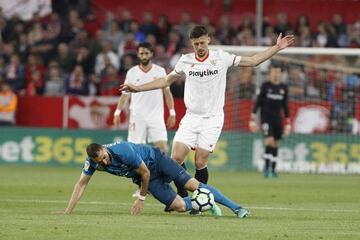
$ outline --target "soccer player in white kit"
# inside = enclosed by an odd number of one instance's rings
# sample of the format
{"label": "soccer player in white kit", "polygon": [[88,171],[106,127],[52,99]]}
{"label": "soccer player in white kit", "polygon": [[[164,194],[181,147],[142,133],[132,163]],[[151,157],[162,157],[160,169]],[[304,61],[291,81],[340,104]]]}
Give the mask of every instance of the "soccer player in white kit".
{"label": "soccer player in white kit", "polygon": [[[162,151],[167,152],[167,133],[164,121],[164,107],[163,96],[165,97],[165,101],[169,110],[169,117],[167,123],[168,127],[173,127],[175,123],[175,118],[174,101],[169,87],[165,87],[162,89],[157,89],[145,92],[137,93],[128,93],[123,91],[119,99],[113,121],[115,126],[120,123],[120,114],[130,96],[131,97],[130,108],[130,112],[128,132],[128,141],[130,142],[139,144],[152,143]],[[156,78],[164,77],[166,76],[166,72],[164,68],[156,64],[152,63],[153,51],[152,45],[146,42],[138,45],[137,54],[141,64],[135,66],[128,70],[125,81],[126,84],[139,85],[151,82]]]}
{"label": "soccer player in white kit", "polygon": [[[172,72],[165,77],[156,80],[148,84],[140,85],[124,84],[121,88],[121,90],[132,92],[146,91],[169,86],[178,79],[185,79],[185,85],[184,100],[187,111],[185,115],[182,119],[173,141],[172,158],[182,165],[190,149],[195,149],[195,165],[196,169],[195,178],[201,182],[206,184],[208,180],[208,172],[207,168],[208,156],[214,149],[220,135],[223,126],[224,118],[223,108],[225,99],[226,75],[228,68],[232,66],[257,66],[294,42],[294,35],[289,35],[284,37],[280,34],[275,45],[263,51],[252,56],[238,56],[226,52],[222,50],[209,50],[208,45],[211,41],[205,26],[194,26],[190,32],[189,36],[194,52],[189,54],[182,55]],[[183,196],[188,193],[178,188],[179,195]]]}

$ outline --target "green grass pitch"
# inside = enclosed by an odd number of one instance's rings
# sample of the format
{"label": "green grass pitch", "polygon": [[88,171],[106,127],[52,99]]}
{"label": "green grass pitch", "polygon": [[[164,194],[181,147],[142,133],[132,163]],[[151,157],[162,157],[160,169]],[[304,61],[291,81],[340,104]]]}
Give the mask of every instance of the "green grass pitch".
{"label": "green grass pitch", "polygon": [[183,239],[222,239],[292,239],[325,239],[360,239],[360,176],[292,174],[281,174],[278,179],[264,179],[260,173],[235,172],[219,173],[211,173],[209,183],[215,186],[228,196],[251,210],[251,216],[246,219],[238,219],[228,210],[222,207],[224,216],[215,220],[208,212],[198,216],[191,216],[186,213],[165,213],[162,206],[151,197],[147,198],[142,214],[138,216],[130,216],[130,209],[134,200],[131,196],[136,187],[131,180],[98,172],[94,176],[74,213],[70,215],[57,215],[51,213],[65,208],[75,183],[81,172],[80,168],[20,166],[0,165],[0,240],[24,239],[29,240],[52,239],[130,239],[154,239],[158,240]]}

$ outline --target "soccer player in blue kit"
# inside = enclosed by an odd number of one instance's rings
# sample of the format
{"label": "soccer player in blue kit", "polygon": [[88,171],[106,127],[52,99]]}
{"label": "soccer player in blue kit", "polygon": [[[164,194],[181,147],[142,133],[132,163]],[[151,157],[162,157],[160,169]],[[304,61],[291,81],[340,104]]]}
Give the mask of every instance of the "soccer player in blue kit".
{"label": "soccer player in blue kit", "polygon": [[[150,193],[158,200],[175,211],[180,212],[190,211],[192,209],[190,196],[183,198],[176,194],[170,185],[170,181],[175,181],[186,189],[192,192],[199,188],[206,188],[212,192],[216,202],[225,206],[232,210],[238,218],[244,218],[249,215],[249,211],[226,197],[215,188],[209,185],[201,183],[190,176],[190,174],[177,163],[163,153],[159,149],[145,145],[126,142],[116,142],[108,145],[102,145],[95,143],[88,145],[86,149],[88,157],[85,161],[81,175],[75,186],[67,207],[63,213],[67,214],[72,213],[77,203],[80,199],[93,174],[96,170],[100,171],[104,171],[117,176],[122,176],[133,179],[131,180],[140,186],[140,191],[131,209],[132,214],[137,215],[142,211],[147,193]],[[211,211],[214,216],[222,216],[221,210],[216,204],[212,207]]]}

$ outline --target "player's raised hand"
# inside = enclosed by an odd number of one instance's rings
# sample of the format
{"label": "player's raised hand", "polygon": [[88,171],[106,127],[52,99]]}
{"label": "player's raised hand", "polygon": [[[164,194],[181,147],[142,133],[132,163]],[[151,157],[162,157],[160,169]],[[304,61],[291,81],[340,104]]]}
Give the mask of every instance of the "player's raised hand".
{"label": "player's raised hand", "polygon": [[282,38],[282,33],[280,33],[277,39],[276,45],[280,47],[280,50],[285,48],[293,44],[295,40],[295,39],[294,35],[288,35]]}
{"label": "player's raised hand", "polygon": [[134,85],[128,84],[122,84],[121,86],[120,84],[120,88],[119,91],[130,92],[139,92],[139,87]]}

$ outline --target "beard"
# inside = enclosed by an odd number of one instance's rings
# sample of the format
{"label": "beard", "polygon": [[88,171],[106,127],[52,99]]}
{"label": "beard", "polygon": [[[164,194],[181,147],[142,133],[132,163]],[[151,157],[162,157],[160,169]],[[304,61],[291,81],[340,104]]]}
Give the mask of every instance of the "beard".
{"label": "beard", "polygon": [[141,64],[141,65],[145,66],[149,65],[149,64],[151,60],[149,59],[145,59],[147,60],[140,60]]}

